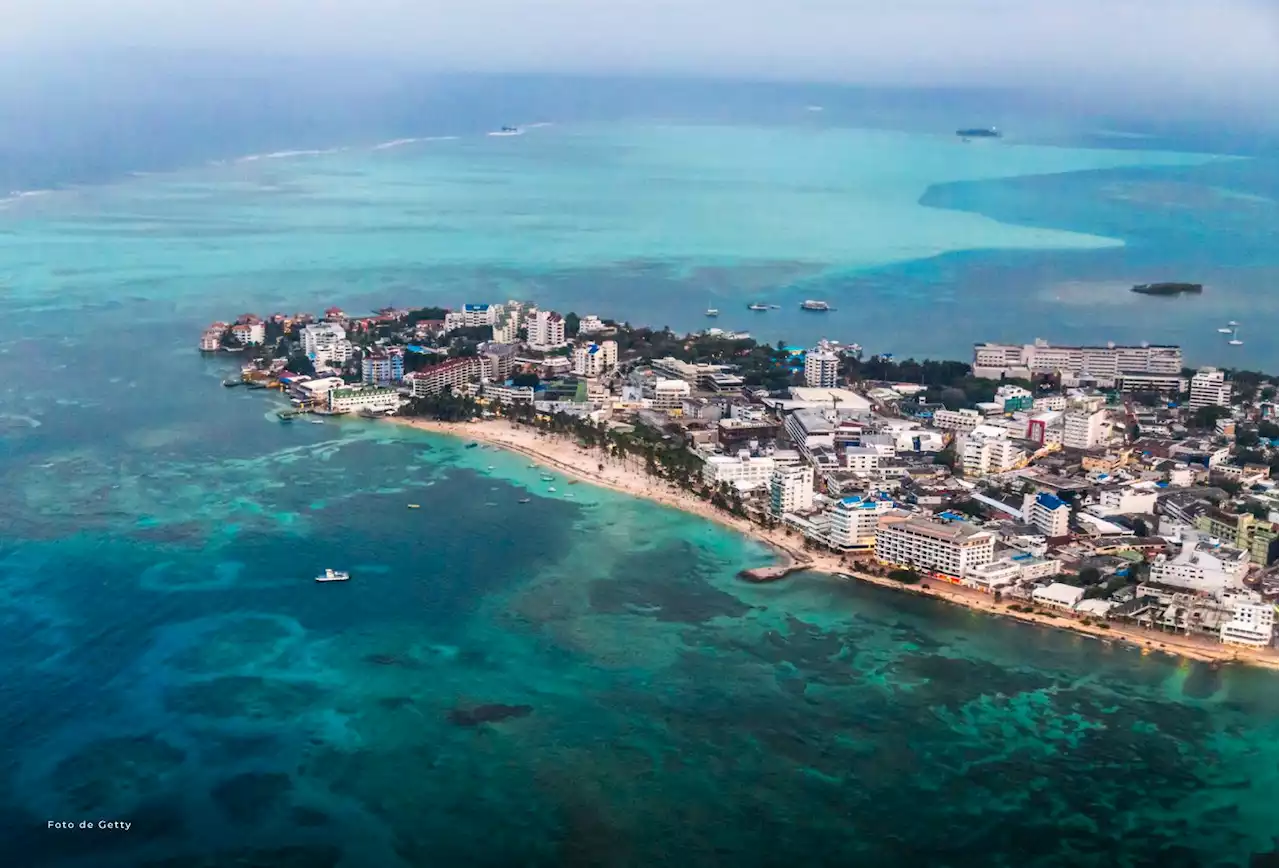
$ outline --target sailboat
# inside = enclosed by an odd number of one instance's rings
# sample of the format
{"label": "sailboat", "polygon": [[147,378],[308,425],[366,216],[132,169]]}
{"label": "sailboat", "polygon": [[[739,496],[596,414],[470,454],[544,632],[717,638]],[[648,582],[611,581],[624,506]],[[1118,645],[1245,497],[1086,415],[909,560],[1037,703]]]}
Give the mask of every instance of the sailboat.
{"label": "sailboat", "polygon": [[1233,328],[1229,326],[1225,326],[1217,329],[1218,333],[1223,334],[1232,334]]}
{"label": "sailboat", "polygon": [[1231,333],[1232,335],[1232,339],[1228,341],[1228,345],[1235,346],[1239,346],[1243,344],[1243,341],[1238,338],[1238,329],[1233,329]]}

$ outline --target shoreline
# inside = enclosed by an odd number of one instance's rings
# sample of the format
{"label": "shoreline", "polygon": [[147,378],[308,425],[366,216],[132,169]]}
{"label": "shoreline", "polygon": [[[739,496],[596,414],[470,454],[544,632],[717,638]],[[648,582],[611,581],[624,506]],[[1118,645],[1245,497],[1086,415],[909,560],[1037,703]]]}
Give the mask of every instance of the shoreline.
{"label": "shoreline", "polygon": [[843,581],[859,581],[902,592],[937,599],[975,611],[1134,647],[1144,654],[1160,653],[1213,664],[1233,663],[1280,670],[1280,659],[1275,650],[1222,645],[1205,638],[1166,634],[1128,625],[1083,623],[1067,615],[1055,616],[1041,611],[1023,612],[1009,610],[1010,603],[996,603],[989,594],[936,580],[920,585],[906,585],[884,577],[859,572],[856,561],[846,561],[833,552],[807,552],[780,528],[771,531],[712,507],[709,503],[627,465],[627,461],[582,448],[570,439],[518,426],[507,420],[449,422],[403,417],[384,417],[385,421],[419,430],[472,440],[516,452],[538,463],[590,484],[678,509],[744,534],[770,548],[780,561],[772,567],[793,571],[806,570],[834,576]]}

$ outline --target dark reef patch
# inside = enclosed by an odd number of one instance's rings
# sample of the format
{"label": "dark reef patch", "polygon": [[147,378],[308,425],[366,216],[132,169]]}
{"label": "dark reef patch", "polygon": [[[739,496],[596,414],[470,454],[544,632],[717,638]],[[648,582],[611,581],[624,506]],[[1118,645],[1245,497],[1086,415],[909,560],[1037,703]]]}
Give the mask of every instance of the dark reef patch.
{"label": "dark reef patch", "polygon": [[293,787],[293,783],[288,775],[281,773],[245,773],[222,781],[213,788],[211,795],[213,801],[231,821],[243,824],[262,820],[267,813],[279,808]]}
{"label": "dark reef patch", "polygon": [[449,721],[457,726],[472,727],[484,723],[490,723],[499,722],[507,719],[525,717],[534,711],[533,706],[527,705],[512,705],[497,703],[492,703],[466,707],[458,707],[451,710],[448,714]]}

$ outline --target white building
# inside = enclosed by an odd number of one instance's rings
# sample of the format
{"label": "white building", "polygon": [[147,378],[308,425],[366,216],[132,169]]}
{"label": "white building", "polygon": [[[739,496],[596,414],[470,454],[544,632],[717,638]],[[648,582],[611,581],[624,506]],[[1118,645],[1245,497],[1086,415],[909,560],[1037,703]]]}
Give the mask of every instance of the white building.
{"label": "white building", "polygon": [[1048,538],[1069,536],[1070,506],[1056,496],[1046,493],[1040,493],[1033,498],[1029,496],[1025,499],[1023,511],[1028,521]]}
{"label": "white building", "polygon": [[1062,411],[1066,409],[1067,403],[1066,397],[1062,395],[1051,395],[1047,396],[1035,398],[1033,402],[1033,410],[1040,411]]}
{"label": "white building", "polygon": [[492,382],[476,382],[472,381],[460,385],[456,388],[463,394],[488,401],[495,401],[504,405],[511,405],[517,403],[531,403],[535,400],[536,394],[534,388],[527,386],[507,386]]}
{"label": "white building", "polygon": [[377,386],[368,386],[364,387],[341,388],[330,391],[328,401],[330,410],[336,412],[357,412],[361,411],[380,412],[392,411],[399,408],[401,399],[396,389]]}
{"label": "white building", "polygon": [[243,345],[247,346],[264,344],[265,340],[265,324],[257,319],[250,322],[234,324],[231,328],[232,335]]}
{"label": "white building", "polygon": [[658,379],[654,386],[654,394],[651,405],[653,409],[670,412],[681,410],[684,400],[691,396],[691,388],[689,383],[681,380]]}
{"label": "white building", "polygon": [[770,479],[771,511],[776,517],[789,512],[806,511],[812,509],[814,493],[814,470],[809,466],[775,467]]}
{"label": "white building", "polygon": [[748,450],[742,450],[735,456],[714,455],[705,459],[703,471],[703,480],[710,486],[716,487],[725,482],[743,492],[751,491],[769,486],[775,467],[775,460],[771,457],[752,457]]}
{"label": "white building", "polygon": [[473,329],[477,326],[495,324],[502,315],[502,305],[489,305],[489,303],[480,303],[480,305],[463,305],[461,311],[452,311],[445,315],[445,328],[464,328]]}
{"label": "white building", "polygon": [[1176,378],[1182,368],[1182,355],[1180,347],[1155,345],[1119,346],[1110,343],[1101,347],[1055,346],[1037,338],[1034,343],[1028,345],[976,344],[974,348],[973,376],[995,379],[1010,377],[1027,377],[1038,374],[1060,374],[1070,378],[1092,379],[1103,385],[1112,385],[1127,374],[1145,374]]}
{"label": "white building", "polygon": [[1276,610],[1273,604],[1237,603],[1230,607],[1231,619],[1223,623],[1220,630],[1221,641],[1226,644],[1235,644],[1256,647],[1267,647],[1272,643],[1275,632],[1276,618]]}
{"label": "white building", "polygon": [[603,321],[596,315],[587,315],[580,318],[579,327],[579,335],[588,335],[605,331],[607,327]]}
{"label": "white building", "polygon": [[950,410],[946,409],[941,409],[934,412],[931,424],[940,429],[946,431],[968,432],[984,423],[984,416],[975,410],[971,409]]}
{"label": "white building", "polygon": [[1183,543],[1180,551],[1173,557],[1159,556],[1151,566],[1149,580],[1154,583],[1219,596],[1225,591],[1241,588],[1250,564],[1248,552],[1233,547],[1213,543],[1208,537],[1193,531],[1183,533]]}
{"label": "white building", "polygon": [[539,310],[533,316],[528,325],[528,344],[535,349],[550,349],[563,346],[566,341],[565,323],[563,317],[556,312]]}
{"label": "white building", "polygon": [[883,451],[871,445],[871,447],[847,447],[844,451],[844,463],[845,469],[857,473],[873,473],[878,470]]}
{"label": "white building", "polygon": [[614,369],[617,364],[617,344],[613,341],[604,341],[598,344],[594,343],[576,347],[573,356],[573,367],[574,373],[580,376],[591,378],[598,377]]}
{"label": "white building", "polygon": [[1224,371],[1211,367],[1204,367],[1199,369],[1190,382],[1190,396],[1188,405],[1192,410],[1207,406],[1230,406],[1232,388],[1230,383],[1226,381]]}
{"label": "white building", "polygon": [[306,325],[302,331],[302,345],[304,353],[317,365],[341,365],[352,357],[352,346],[346,338],[346,331],[335,323],[323,322]]}
{"label": "white building", "polygon": [[1099,502],[1106,514],[1149,513],[1154,513],[1160,489],[1152,488],[1141,488],[1134,486],[1122,486],[1122,487],[1103,489],[1100,493]]}
{"label": "white building", "polygon": [[835,388],[839,381],[839,355],[834,351],[826,340],[821,340],[817,347],[806,352],[804,362],[804,373],[806,386],[813,388]]}
{"label": "white building", "polygon": [[828,532],[829,546],[841,551],[869,551],[874,549],[879,519],[893,508],[893,501],[886,496],[872,497],[850,496],[837,501],[830,513],[830,524]]}
{"label": "white building", "polygon": [[1032,599],[1034,603],[1051,608],[1068,611],[1072,610],[1084,597],[1085,588],[1055,582],[1045,587],[1036,589],[1032,593]]}
{"label": "white building", "polygon": [[1086,410],[1073,410],[1065,413],[1062,443],[1065,447],[1084,450],[1092,449],[1103,442],[1106,424],[1106,411],[1090,412]]}
{"label": "white building", "polygon": [[881,517],[876,531],[875,552],[878,560],[905,566],[910,566],[959,578],[981,565],[993,561],[995,538],[993,534],[962,522],[947,523],[891,512]]}
{"label": "white building", "polygon": [[984,590],[991,591],[1019,582],[1030,581],[1059,574],[1061,570],[1061,561],[1034,557],[1021,553],[1009,557],[1004,557],[976,567],[967,574],[965,584]]}
{"label": "white building", "polygon": [[316,403],[328,403],[329,393],[335,389],[342,388],[346,382],[340,377],[323,377],[309,380],[299,383],[295,386],[296,392],[306,400]]}
{"label": "white building", "polygon": [[502,308],[496,318],[492,326],[492,339],[495,343],[506,344],[514,344],[518,342],[518,333],[523,323],[521,308],[517,305],[513,307],[509,305]]}
{"label": "white building", "polygon": [[1026,458],[1025,453],[1007,438],[1008,433],[1005,429],[992,426],[981,425],[959,438],[958,451],[965,476],[975,477],[1004,472],[1014,469]]}

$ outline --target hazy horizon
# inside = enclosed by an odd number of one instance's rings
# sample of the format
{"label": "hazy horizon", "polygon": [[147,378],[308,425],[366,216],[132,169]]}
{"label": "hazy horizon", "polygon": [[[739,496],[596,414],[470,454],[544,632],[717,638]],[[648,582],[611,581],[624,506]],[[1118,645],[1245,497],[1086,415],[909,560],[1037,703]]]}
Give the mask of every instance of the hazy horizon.
{"label": "hazy horizon", "polygon": [[[1261,126],[1272,126],[1277,104],[1277,11],[1275,5],[1249,0],[1208,3],[1197,0],[1082,0],[985,0],[961,4],[938,0],[908,0],[890,5],[826,0],[760,0],[751,4],[654,2],[603,6],[583,0],[548,0],[535,5],[511,0],[471,0],[468,4],[403,0],[272,0],[190,0],[65,0],[57,4],[20,0],[9,5],[1,45],[11,92],[37,92],[43,82],[74,79],[88,66],[101,73],[101,56],[144,75],[152,65],[188,67],[204,58],[229,82],[242,78],[241,65],[327,62],[383,83],[426,74],[570,75],[827,83],[876,87],[1011,87],[1068,101],[1211,115],[1256,116]],[[181,89],[183,78],[161,78],[152,86]]]}

